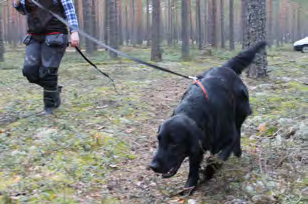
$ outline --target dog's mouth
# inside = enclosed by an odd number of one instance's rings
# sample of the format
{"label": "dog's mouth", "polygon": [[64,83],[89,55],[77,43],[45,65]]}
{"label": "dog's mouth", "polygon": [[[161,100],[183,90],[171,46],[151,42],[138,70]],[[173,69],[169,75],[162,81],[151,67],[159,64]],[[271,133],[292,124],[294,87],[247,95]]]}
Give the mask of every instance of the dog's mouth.
{"label": "dog's mouth", "polygon": [[172,167],[167,173],[163,173],[162,176],[164,178],[169,178],[175,175],[177,171],[178,170],[174,167]]}
{"label": "dog's mouth", "polygon": [[176,165],[170,169],[167,173],[163,173],[162,176],[164,178],[169,178],[175,175],[180,167],[182,163],[182,161],[177,165]]}

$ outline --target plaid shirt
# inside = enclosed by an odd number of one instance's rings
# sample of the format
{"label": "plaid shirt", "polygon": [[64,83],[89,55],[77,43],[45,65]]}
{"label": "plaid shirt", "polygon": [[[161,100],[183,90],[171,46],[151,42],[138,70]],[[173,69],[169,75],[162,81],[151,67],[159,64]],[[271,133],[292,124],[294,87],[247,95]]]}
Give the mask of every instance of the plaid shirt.
{"label": "plaid shirt", "polygon": [[[70,25],[78,28],[78,22],[74,6],[72,0],[53,0],[55,4],[59,2],[57,1],[61,1],[62,5],[63,6],[66,17],[67,20]],[[25,0],[21,0],[21,4],[17,6],[13,3],[13,5],[16,10],[23,15],[25,15],[28,13],[25,6]],[[74,31],[71,27],[70,30],[70,32],[72,32]]]}

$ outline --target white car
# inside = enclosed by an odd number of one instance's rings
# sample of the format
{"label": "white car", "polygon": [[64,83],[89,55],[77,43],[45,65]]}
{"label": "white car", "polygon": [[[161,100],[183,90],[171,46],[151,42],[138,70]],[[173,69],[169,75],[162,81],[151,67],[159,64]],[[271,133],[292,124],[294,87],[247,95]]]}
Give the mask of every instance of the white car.
{"label": "white car", "polygon": [[293,46],[294,46],[294,50],[297,51],[302,51],[304,53],[308,53],[308,37],[304,38],[300,40],[295,42]]}

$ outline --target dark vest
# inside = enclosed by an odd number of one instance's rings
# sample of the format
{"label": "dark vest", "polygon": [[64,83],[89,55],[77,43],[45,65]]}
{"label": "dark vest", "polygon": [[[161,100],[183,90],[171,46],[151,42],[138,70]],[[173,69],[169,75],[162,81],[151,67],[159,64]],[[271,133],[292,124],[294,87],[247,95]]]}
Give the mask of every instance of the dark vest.
{"label": "dark vest", "polygon": [[[67,27],[67,26],[54,17],[49,13],[39,8],[30,1],[26,0],[26,8],[28,12],[27,16],[28,26],[28,33],[33,34],[46,34],[55,32],[59,32],[64,34],[68,34]],[[53,0],[36,0],[45,7],[57,14],[63,18],[66,19],[65,12],[60,0],[56,1],[59,2],[55,4]]]}

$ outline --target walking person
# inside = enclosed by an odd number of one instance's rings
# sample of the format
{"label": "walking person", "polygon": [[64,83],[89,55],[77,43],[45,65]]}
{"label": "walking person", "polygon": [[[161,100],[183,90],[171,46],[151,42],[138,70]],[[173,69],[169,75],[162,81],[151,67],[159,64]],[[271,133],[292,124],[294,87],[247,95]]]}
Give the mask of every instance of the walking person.
{"label": "walking person", "polygon": [[[61,102],[60,95],[62,88],[58,83],[58,70],[68,44],[68,32],[70,32],[70,38],[71,46],[75,47],[79,45],[79,37],[78,32],[70,28],[68,30],[67,26],[54,17],[49,13],[36,6],[31,0],[14,0],[13,5],[18,12],[27,17],[28,29],[27,34],[23,41],[26,46],[23,69],[23,75],[27,78],[30,83],[34,83],[42,87],[43,89],[44,112],[47,114],[53,114],[54,110],[60,106]],[[67,20],[71,26],[78,28],[78,22],[74,6],[72,0],[35,0],[40,4]]]}

